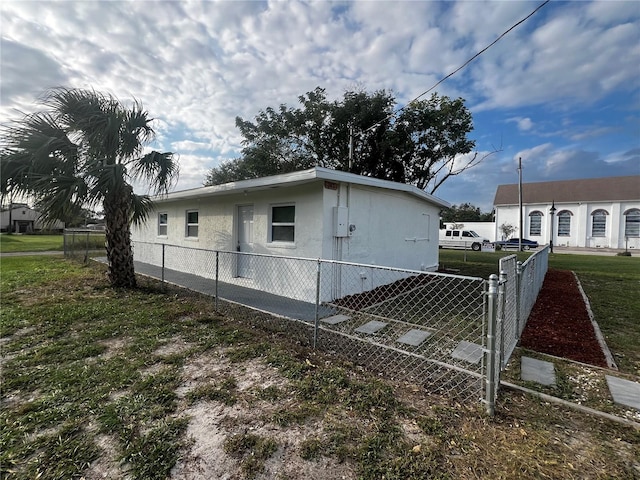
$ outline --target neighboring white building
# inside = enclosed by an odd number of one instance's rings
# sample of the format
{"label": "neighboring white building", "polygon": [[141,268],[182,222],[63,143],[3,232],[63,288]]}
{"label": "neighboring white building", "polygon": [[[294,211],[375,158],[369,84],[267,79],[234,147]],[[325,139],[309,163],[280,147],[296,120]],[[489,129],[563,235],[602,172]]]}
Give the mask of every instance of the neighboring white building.
{"label": "neighboring white building", "polygon": [[[439,211],[450,204],[412,186],[318,167],[309,170],[176,192],[155,199],[156,211],[145,224],[133,229],[132,238],[136,241],[212,250],[245,252],[302,258],[324,259],[435,272],[438,267]],[[236,272],[235,277],[247,277],[249,273]]]}
{"label": "neighboring white building", "polygon": [[[624,249],[627,245],[629,249],[640,249],[640,176],[627,176],[576,180],[530,183],[524,183],[522,187],[523,219],[523,228],[522,237],[537,241],[541,244],[547,244],[552,239],[555,246]],[[517,184],[499,185],[494,199],[496,234],[496,238],[500,238],[500,226],[506,223],[519,227],[519,197]],[[556,211],[551,215],[552,204]],[[516,231],[514,236],[518,236],[520,232]]]}
{"label": "neighboring white building", "polygon": [[14,226],[11,231],[15,233],[30,233],[44,229],[51,230],[60,230],[64,229],[64,222],[56,221],[51,225],[45,226],[42,221],[40,212],[30,208],[27,204],[21,203],[12,203],[10,208],[8,207],[2,209],[0,221],[0,231],[5,232],[10,231],[10,225]]}

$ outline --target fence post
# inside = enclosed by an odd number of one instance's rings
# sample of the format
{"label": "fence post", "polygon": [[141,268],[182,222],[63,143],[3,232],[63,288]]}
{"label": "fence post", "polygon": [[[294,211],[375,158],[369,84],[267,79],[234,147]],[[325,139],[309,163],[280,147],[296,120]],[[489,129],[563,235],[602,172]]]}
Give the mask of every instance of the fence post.
{"label": "fence post", "polygon": [[67,233],[65,229],[63,232],[63,250],[65,258],[67,255],[68,257],[67,248]]}
{"label": "fence post", "polygon": [[504,361],[505,340],[504,337],[504,322],[506,306],[506,284],[508,280],[507,272],[503,270],[500,271],[498,290],[498,309],[496,327],[497,325],[497,331],[500,336],[499,347],[499,364],[501,369],[505,368]]}
{"label": "fence post", "polygon": [[165,245],[163,242],[162,247],[162,254],[161,273],[161,281],[164,285],[165,279]]}
{"label": "fence post", "polygon": [[89,244],[90,232],[87,231],[86,234],[85,254],[84,259],[84,264],[88,264],[88,260]]}
{"label": "fence post", "polygon": [[216,250],[216,254],[215,273],[215,309],[217,312],[218,308],[218,292],[219,270],[219,251]]}
{"label": "fence post", "polygon": [[320,285],[321,265],[321,261],[319,258],[317,261],[316,284],[316,290],[315,313],[314,331],[313,340],[313,348],[315,349],[317,345],[317,341],[319,324],[319,313],[320,291]]}
{"label": "fence post", "polygon": [[488,300],[488,308],[487,313],[488,317],[487,346],[487,370],[485,398],[487,413],[491,416],[495,414],[496,382],[495,360],[496,352],[496,341],[495,334],[497,318],[497,303],[498,275],[492,274],[489,279]]}
{"label": "fence post", "polygon": [[516,339],[520,339],[521,329],[521,297],[522,265],[522,261],[517,261],[516,265],[516,335]]}

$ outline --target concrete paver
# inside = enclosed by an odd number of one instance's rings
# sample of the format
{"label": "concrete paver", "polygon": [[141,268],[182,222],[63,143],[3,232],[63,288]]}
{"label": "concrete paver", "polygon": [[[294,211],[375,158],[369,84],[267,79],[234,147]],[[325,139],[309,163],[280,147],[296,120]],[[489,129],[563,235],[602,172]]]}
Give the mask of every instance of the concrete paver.
{"label": "concrete paver", "polygon": [[553,363],[524,356],[521,359],[521,378],[525,381],[532,381],[544,385],[550,386],[556,384],[555,371]]}
{"label": "concrete paver", "polygon": [[340,314],[336,314],[338,315],[332,315],[332,316],[320,319],[320,321],[330,325],[335,325],[341,323],[350,319],[350,317],[346,315]]}
{"label": "concrete paver", "polygon": [[480,362],[483,355],[482,346],[477,344],[466,341],[461,341],[456,347],[451,354],[452,357],[461,360],[465,361],[469,363],[476,364]]}
{"label": "concrete paver", "polygon": [[413,346],[419,346],[423,342],[430,336],[432,332],[427,331],[418,329],[412,329],[407,332],[399,338],[398,338],[397,342],[402,343]]}
{"label": "concrete paver", "polygon": [[639,410],[640,410],[640,383],[631,381],[608,375],[606,375],[607,382],[611,395],[616,403]]}
{"label": "concrete paver", "polygon": [[388,323],[373,320],[355,329],[355,332],[369,334],[374,334],[388,325]]}

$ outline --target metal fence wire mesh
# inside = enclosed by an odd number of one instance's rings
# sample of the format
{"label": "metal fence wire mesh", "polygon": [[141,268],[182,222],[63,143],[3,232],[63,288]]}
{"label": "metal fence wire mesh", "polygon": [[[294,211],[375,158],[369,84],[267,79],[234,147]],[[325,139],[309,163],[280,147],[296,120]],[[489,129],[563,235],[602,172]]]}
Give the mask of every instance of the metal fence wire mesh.
{"label": "metal fence wire mesh", "polygon": [[501,361],[501,369],[504,369],[512,353],[518,342],[544,281],[548,266],[549,247],[547,246],[531,256],[523,263],[518,261],[516,255],[511,255],[500,259],[500,283],[498,309],[498,338]]}
{"label": "metal fence wire mesh", "polygon": [[72,258],[81,259],[85,262],[87,262],[90,254],[94,254],[97,252],[105,252],[105,231],[84,229],[64,229],[63,242],[64,255]]}
{"label": "metal fence wire mesh", "polygon": [[134,241],[134,255],[138,272],[189,288],[225,301],[247,306],[280,318],[269,322],[279,324],[286,318],[292,329],[295,322],[304,324],[303,329],[316,347],[386,374],[400,377],[429,386],[431,391],[446,394],[464,402],[478,402],[483,396],[483,378],[485,339],[485,281],[481,279],[324,260],[221,251],[212,251]]}
{"label": "metal fence wire mesh", "polygon": [[[326,260],[211,250],[135,241],[133,245],[136,271],[213,297],[218,309],[284,333],[297,341],[363,365],[389,378],[400,378],[422,385],[431,392],[444,395],[466,404],[477,404],[486,396],[485,402],[493,407],[499,383],[499,374],[515,347],[524,324],[517,313],[530,312],[541,285],[547,266],[548,249],[543,249],[520,266],[514,254],[500,261],[501,276],[497,295],[488,294],[488,283],[485,279]],[[494,315],[496,344],[493,369],[486,367],[488,315]],[[65,235],[65,244],[78,245],[77,239]],[[488,298],[494,298],[496,306],[488,309]],[[497,372],[498,382],[492,375]]]}

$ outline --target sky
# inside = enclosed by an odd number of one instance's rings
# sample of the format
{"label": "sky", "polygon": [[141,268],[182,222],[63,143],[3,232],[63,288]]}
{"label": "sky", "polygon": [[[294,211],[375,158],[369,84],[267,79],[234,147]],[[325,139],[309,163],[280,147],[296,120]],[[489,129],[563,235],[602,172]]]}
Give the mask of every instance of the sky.
{"label": "sky", "polygon": [[[154,119],[157,136],[152,148],[179,154],[180,176],[174,191],[202,186],[208,170],[241,155],[242,139],[234,121],[237,116],[250,120],[267,107],[297,106],[297,97],[318,87],[325,88],[330,101],[340,99],[345,91],[362,88],[369,92],[384,89],[394,94],[400,107],[423,93],[541,5],[544,1],[356,1],[352,2],[244,1],[4,1],[0,2],[0,122],[5,123],[40,108],[36,102],[45,90],[56,87],[89,88],[115,95],[126,104],[137,98]],[[463,98],[474,119],[473,139],[479,156],[492,152],[478,166],[446,181],[434,194],[453,204],[470,203],[490,212],[497,185],[518,182],[517,160],[521,157],[523,182],[546,181],[640,174],[640,1],[552,1],[436,89],[437,94]]]}

